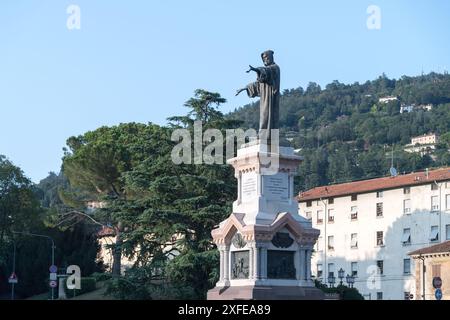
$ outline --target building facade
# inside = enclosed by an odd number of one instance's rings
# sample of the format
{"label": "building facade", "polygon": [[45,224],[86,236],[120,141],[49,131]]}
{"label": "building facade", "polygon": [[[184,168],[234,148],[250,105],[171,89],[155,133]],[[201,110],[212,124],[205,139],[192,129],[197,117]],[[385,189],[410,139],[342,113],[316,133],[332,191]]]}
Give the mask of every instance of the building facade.
{"label": "building facade", "polygon": [[[416,295],[417,299],[433,300],[437,299],[436,289],[441,289],[441,300],[450,300],[450,240],[442,243],[425,248],[414,251],[409,254],[413,259],[415,265]],[[437,285],[432,281],[434,280],[440,282],[442,286]]]}
{"label": "building facade", "polygon": [[415,144],[422,145],[427,145],[434,144],[438,143],[439,139],[439,136],[435,134],[429,134],[425,135],[414,137],[411,140],[411,145],[417,145]]}
{"label": "building facade", "polygon": [[366,299],[400,299],[411,298],[415,299],[416,287],[414,264],[408,253],[450,239],[450,167],[437,170],[354,182],[320,187],[299,194],[300,213],[311,220],[313,227],[321,231],[312,256],[312,270],[314,277],[327,285],[330,278],[335,277],[338,285],[338,272],[341,268],[348,274],[355,276],[355,286]]}

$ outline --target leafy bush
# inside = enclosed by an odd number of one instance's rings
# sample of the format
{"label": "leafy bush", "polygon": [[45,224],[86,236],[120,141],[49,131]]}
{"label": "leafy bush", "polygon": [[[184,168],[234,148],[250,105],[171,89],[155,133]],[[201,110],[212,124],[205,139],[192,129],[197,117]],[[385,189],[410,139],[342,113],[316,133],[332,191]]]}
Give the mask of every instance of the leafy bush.
{"label": "leafy bush", "polygon": [[96,286],[97,280],[93,277],[82,277],[81,280],[81,288],[79,289],[70,289],[67,287],[67,283],[65,281],[65,292],[67,297],[69,298],[84,294],[92,291],[96,290]]}
{"label": "leafy bush", "polygon": [[109,273],[101,273],[97,272],[95,273],[94,273],[90,276],[92,277],[98,282],[106,281],[111,279],[112,277],[113,276]]}
{"label": "leafy bush", "polygon": [[340,295],[342,300],[364,300],[364,298],[359,292],[356,288],[351,288],[344,285],[339,285],[336,287],[328,287],[324,284],[319,281],[315,280],[315,286],[323,291],[323,292],[328,293],[336,293]]}

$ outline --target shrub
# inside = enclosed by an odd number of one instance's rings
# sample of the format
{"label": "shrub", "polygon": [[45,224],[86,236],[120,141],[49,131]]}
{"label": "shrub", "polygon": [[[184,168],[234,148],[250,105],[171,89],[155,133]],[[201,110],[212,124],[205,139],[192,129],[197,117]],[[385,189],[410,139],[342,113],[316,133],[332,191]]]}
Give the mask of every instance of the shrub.
{"label": "shrub", "polygon": [[93,277],[84,277],[82,278],[81,279],[81,288],[79,289],[70,289],[67,287],[67,283],[65,283],[65,292],[67,297],[70,298],[96,290],[96,286],[97,280]]}

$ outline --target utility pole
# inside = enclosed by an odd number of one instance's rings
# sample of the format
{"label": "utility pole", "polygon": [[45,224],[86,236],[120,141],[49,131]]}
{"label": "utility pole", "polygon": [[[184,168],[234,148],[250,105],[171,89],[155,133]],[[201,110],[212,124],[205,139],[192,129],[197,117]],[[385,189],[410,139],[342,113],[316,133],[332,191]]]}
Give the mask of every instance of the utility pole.
{"label": "utility pole", "polygon": [[420,254],[419,259],[422,260],[422,300],[426,300],[425,293],[425,277],[426,269],[425,262],[425,258],[421,256]]}

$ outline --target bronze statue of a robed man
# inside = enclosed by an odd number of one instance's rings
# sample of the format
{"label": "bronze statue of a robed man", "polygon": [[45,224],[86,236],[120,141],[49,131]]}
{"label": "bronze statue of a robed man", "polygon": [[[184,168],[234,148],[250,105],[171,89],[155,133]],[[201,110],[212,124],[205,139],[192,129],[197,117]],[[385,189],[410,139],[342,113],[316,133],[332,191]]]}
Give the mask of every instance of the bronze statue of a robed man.
{"label": "bronze statue of a robed man", "polygon": [[271,49],[262,53],[261,57],[265,66],[256,68],[250,65],[250,69],[246,72],[254,71],[257,75],[257,81],[249,84],[244,88],[237,90],[236,96],[240,94],[243,91],[247,91],[248,97],[260,97],[260,115],[259,138],[262,140],[271,141],[271,130],[275,129],[279,129],[279,112],[280,90],[280,68],[274,61],[273,57],[274,53]]}

